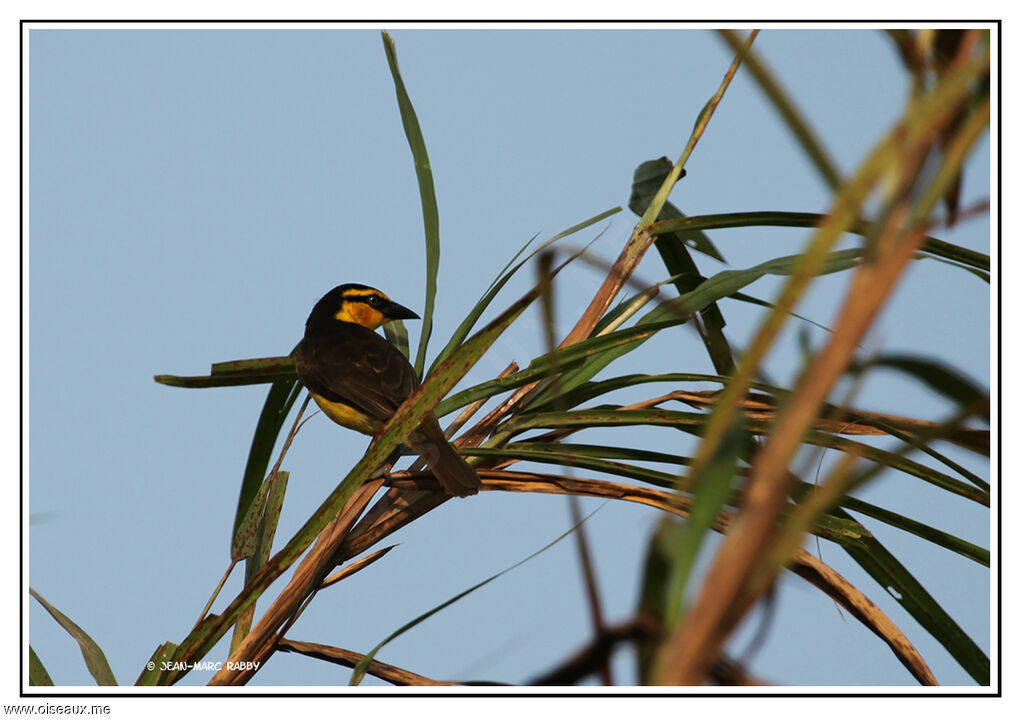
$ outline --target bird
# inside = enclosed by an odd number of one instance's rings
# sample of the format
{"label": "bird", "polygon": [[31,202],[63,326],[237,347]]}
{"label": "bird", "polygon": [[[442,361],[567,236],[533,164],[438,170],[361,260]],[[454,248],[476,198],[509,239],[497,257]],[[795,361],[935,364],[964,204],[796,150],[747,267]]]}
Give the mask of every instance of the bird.
{"label": "bird", "polygon": [[[402,352],[375,331],[385,322],[398,319],[419,319],[417,314],[392,300],[380,290],[362,284],[348,283],[333,288],[315,304],[306,321],[304,335],[295,352],[294,359],[298,377],[326,416],[339,425],[372,436],[377,434],[419,384],[415,371]],[[431,411],[404,442],[424,460],[446,494],[460,498],[475,494],[480,490],[480,477],[447,440],[436,416]]]}

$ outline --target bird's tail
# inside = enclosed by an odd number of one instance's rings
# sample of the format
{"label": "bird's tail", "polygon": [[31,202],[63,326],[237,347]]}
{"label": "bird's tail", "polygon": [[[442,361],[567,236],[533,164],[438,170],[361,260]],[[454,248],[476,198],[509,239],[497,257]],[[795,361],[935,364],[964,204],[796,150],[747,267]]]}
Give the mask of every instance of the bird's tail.
{"label": "bird's tail", "polygon": [[476,472],[447,440],[436,418],[429,416],[406,440],[406,444],[424,460],[447,494],[459,497],[463,497],[475,494],[479,491],[481,484]]}

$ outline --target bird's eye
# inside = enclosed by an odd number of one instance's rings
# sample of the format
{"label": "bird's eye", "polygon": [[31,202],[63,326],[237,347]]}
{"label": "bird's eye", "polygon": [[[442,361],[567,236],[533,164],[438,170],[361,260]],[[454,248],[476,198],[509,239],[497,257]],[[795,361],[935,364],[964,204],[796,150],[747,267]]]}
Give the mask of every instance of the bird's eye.
{"label": "bird's eye", "polygon": [[367,301],[371,307],[379,307],[381,303],[379,296],[370,296]]}

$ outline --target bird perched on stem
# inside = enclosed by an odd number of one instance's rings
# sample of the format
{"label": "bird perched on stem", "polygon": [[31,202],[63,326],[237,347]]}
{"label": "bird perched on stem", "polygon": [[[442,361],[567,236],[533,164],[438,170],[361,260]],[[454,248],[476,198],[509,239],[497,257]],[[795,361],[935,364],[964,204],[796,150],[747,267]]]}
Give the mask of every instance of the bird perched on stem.
{"label": "bird perched on stem", "polygon": [[[370,435],[376,435],[419,384],[414,370],[402,352],[374,331],[389,320],[419,318],[417,314],[393,301],[379,290],[361,284],[344,284],[332,289],[317,302],[307,319],[304,336],[296,351],[295,363],[299,379],[325,414],[337,424]],[[461,497],[477,493],[480,487],[479,477],[447,440],[435,415],[431,412],[404,442],[424,460],[447,494]]]}

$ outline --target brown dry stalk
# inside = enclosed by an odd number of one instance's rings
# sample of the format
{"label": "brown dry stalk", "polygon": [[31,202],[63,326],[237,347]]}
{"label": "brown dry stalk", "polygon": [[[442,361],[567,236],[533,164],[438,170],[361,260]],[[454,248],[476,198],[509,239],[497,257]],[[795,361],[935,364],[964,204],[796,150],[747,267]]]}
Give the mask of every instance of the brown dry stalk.
{"label": "brown dry stalk", "polygon": [[801,379],[764,446],[752,462],[749,483],[738,520],[720,549],[694,606],[664,646],[657,675],[660,684],[681,685],[700,684],[719,654],[722,645],[741,615],[737,610],[750,604],[743,596],[754,591],[744,587],[766,548],[770,547],[777,528],[776,520],[791,491],[791,477],[787,471],[788,461],[802,440],[832,385],[848,364],[851,355],[923,237],[918,234],[892,249],[887,259],[862,266],[855,275],[835,331],[818,357]]}
{"label": "brown dry stalk", "polygon": [[337,572],[326,578],[321,584],[319,590],[323,590],[363,569],[381,558],[397,546],[392,545],[374,552],[367,556],[346,566]]}
{"label": "brown dry stalk", "polygon": [[[315,643],[296,641],[285,638],[277,642],[277,649],[286,652],[294,652],[350,668],[354,668],[365,656],[356,652],[336,647]],[[398,686],[449,686],[454,683],[435,680],[404,669],[375,660],[371,660],[366,669],[367,673]]]}
{"label": "brown dry stalk", "polygon": [[[886,642],[899,659],[922,684],[937,684],[922,656],[893,622],[862,592],[829,566],[801,548],[793,556],[788,568],[820,589],[848,609],[858,620]],[[690,499],[672,492],[596,479],[572,478],[544,473],[480,470],[483,491],[502,491],[550,494],[571,494],[628,501],[643,504],[684,517],[689,517]],[[437,482],[427,473],[409,474],[395,473],[391,478],[392,485],[407,489],[432,487]],[[723,511],[711,527],[719,533],[727,533],[736,519],[733,513]]]}
{"label": "brown dry stalk", "polygon": [[338,548],[372,497],[384,482],[379,478],[366,482],[355,491],[344,509],[322,532],[313,547],[299,564],[288,584],[257,624],[229,657],[229,662],[211,678],[210,685],[243,685],[255,674],[255,670],[244,670],[228,669],[235,664],[243,666],[248,662],[262,664],[273,652],[279,630],[321,584],[325,576],[337,563],[336,557]]}
{"label": "brown dry stalk", "polygon": [[[695,603],[660,650],[655,677],[660,685],[696,685],[703,681],[730,633],[757,596],[769,587],[777,569],[766,567],[776,550],[779,514],[791,492],[792,480],[787,466],[831,389],[925,236],[922,225],[909,222],[913,192],[925,157],[936,136],[949,122],[953,112],[967,93],[970,76],[964,71],[943,83],[917,107],[932,111],[924,118],[921,109],[896,127],[871,155],[853,181],[844,186],[810,248],[820,252],[820,239],[830,237],[824,229],[843,227],[879,176],[881,149],[890,148],[897,153],[887,164],[897,182],[886,198],[893,203],[878,239],[867,243],[871,252],[855,273],[837,321],[823,349],[803,373],[764,446],[752,462],[749,482],[735,525],[719,549]],[[746,382],[738,379],[749,371],[767,348],[763,341],[776,333],[780,311],[789,306],[780,299],[718,406],[706,428],[705,439],[690,472],[699,473],[716,447],[713,438],[722,434],[732,408],[724,398],[745,395]],[[790,306],[802,289],[795,275],[786,287]],[[914,207],[913,212],[924,214],[931,208]],[[980,133],[981,125],[964,129]]]}
{"label": "brown dry stalk", "polygon": [[789,569],[825,592],[844,607],[857,619],[890,646],[897,657],[922,685],[937,686],[938,682],[920,655],[906,637],[883,611],[835,570],[802,549],[797,552],[797,561],[792,564]]}

